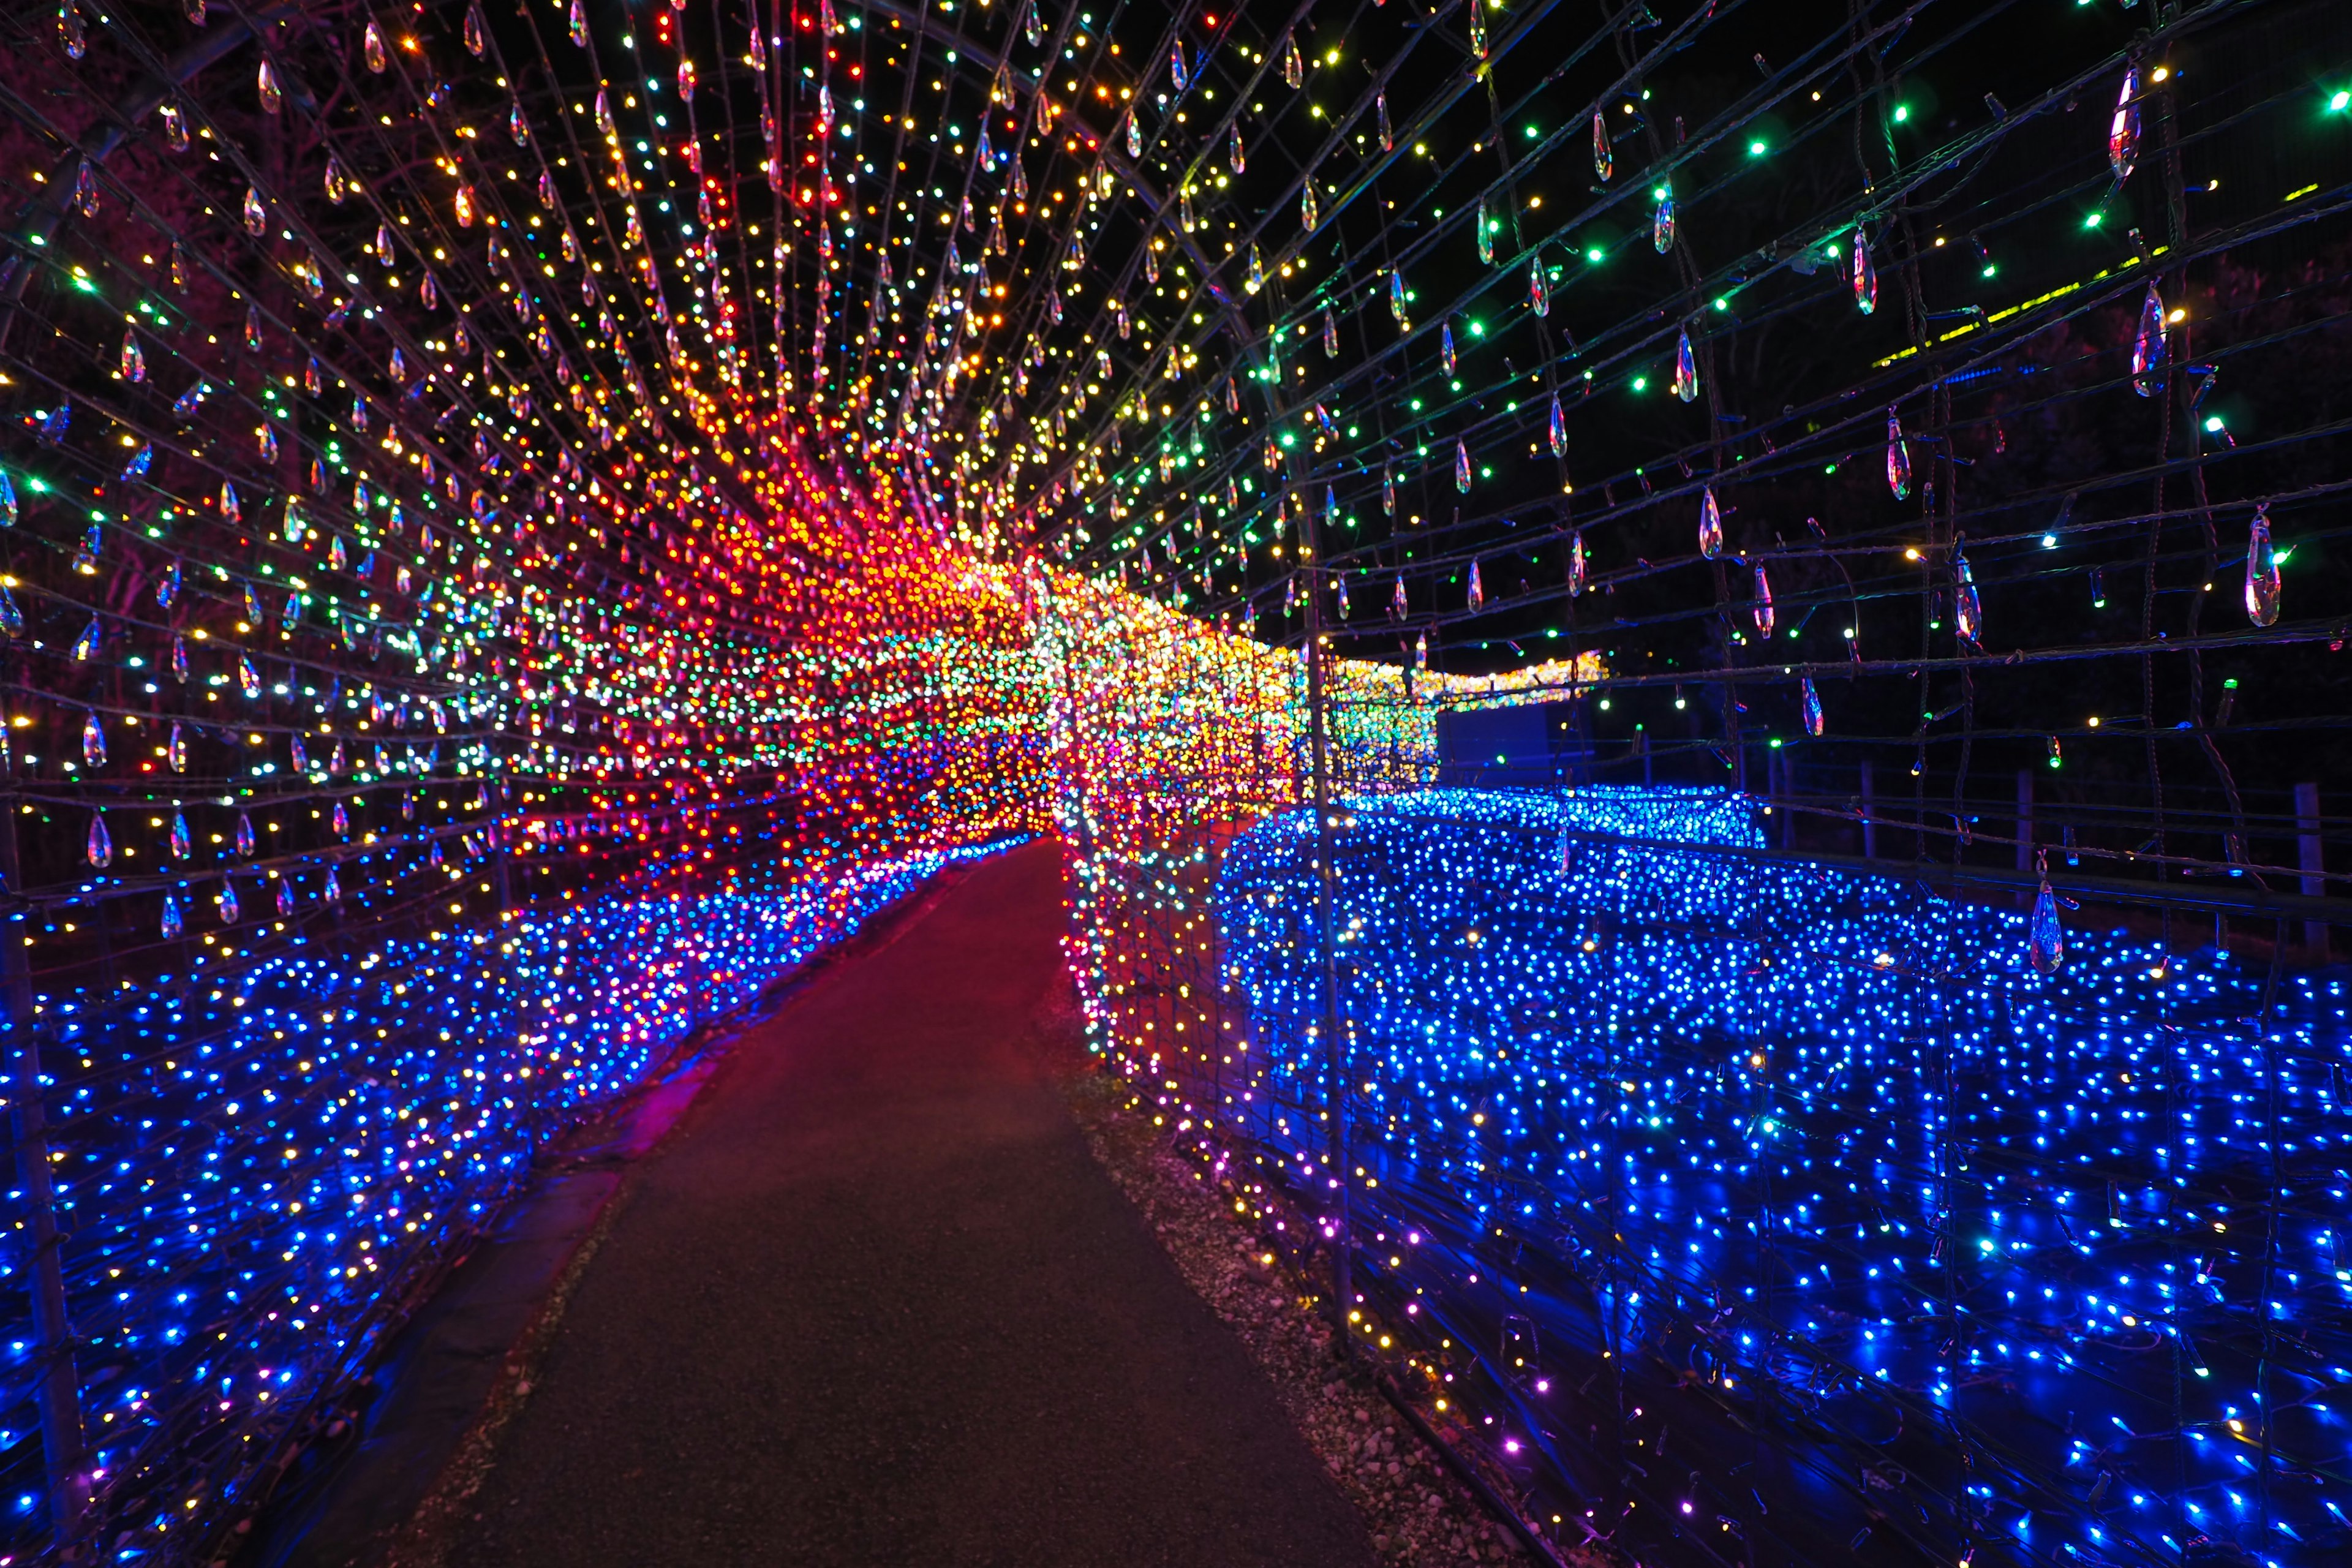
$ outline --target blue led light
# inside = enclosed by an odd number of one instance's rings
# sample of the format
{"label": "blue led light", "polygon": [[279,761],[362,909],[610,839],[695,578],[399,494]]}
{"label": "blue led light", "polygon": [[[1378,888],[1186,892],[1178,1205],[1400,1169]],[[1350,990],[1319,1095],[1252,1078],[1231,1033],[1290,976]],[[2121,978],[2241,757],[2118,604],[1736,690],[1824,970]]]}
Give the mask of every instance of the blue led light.
{"label": "blue led light", "polygon": [[1722,793],[1590,789],[1558,797],[1439,791],[1349,802],[1337,813],[1335,945],[1348,1066],[1349,1171],[1330,1172],[1312,816],[1271,817],[1233,845],[1214,889],[1227,1008],[1241,1013],[1252,1071],[1244,1083],[1192,1084],[1173,1109],[1247,1139],[1267,1187],[1336,1236],[1335,1176],[1349,1177],[1360,1310],[1445,1380],[1433,1386],[1493,1418],[1462,1436],[1549,1496],[1625,1548],[1679,1562],[1671,1521],[1687,1505],[1792,1561],[1844,1560],[1874,1532],[1937,1560],[2114,1562],[2167,1553],[2230,1518],[2273,1521],[2264,1560],[2348,1542],[2344,1361],[2352,1360],[2352,1243],[2347,1243],[2347,1035],[2340,981],[2242,969],[2224,952],[2173,953],[2123,931],[2067,931],[2064,967],[2043,976],[2028,963],[2025,910],[1939,899],[1912,881],[1765,856],[1751,802]]}

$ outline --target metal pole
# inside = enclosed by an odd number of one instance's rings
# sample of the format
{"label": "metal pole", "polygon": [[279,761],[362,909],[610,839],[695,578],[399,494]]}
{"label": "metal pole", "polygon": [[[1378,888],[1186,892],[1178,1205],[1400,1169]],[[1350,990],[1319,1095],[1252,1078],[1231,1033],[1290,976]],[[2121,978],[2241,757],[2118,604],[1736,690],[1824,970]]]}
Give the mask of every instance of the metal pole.
{"label": "metal pole", "polygon": [[[1336,933],[1336,888],[1324,643],[1319,584],[1311,567],[1307,571],[1306,647],[1313,797],[1317,821],[1318,920],[1324,993],[1321,1023],[1326,1059],[1327,1159],[1337,1194],[1336,1233],[1332,1246],[1333,1321],[1344,1354],[1352,1354],[1348,1311],[1352,1299],[1350,1215],[1351,1176],[1347,1123],[1347,1063],[1339,1017]],[[1301,532],[1310,538],[1316,535],[1310,510]]]}
{"label": "metal pole", "polygon": [[[2317,783],[2308,782],[2296,784],[2294,794],[2298,835],[2298,857],[2301,872],[2300,889],[2307,897],[2326,896],[2325,857]],[[2306,921],[2305,927],[2305,946],[2324,961],[2329,954],[2329,927],[2325,921]]]}
{"label": "metal pole", "polygon": [[1767,754],[1777,758],[1777,814],[1780,819],[1779,839],[1781,848],[1793,849],[1796,846],[1796,823],[1793,804],[1795,795],[1793,756],[1783,750]]}
{"label": "metal pole", "polygon": [[1860,797],[1863,817],[1863,855],[1865,859],[1876,859],[1877,848],[1873,763],[1865,757],[1860,763]]}
{"label": "metal pole", "polygon": [[[2033,776],[2031,769],[2020,769],[2016,776],[2017,790],[2016,844],[2014,868],[2021,874],[2034,869],[2034,806]],[[2030,908],[2033,895],[2020,894],[2021,903]]]}
{"label": "metal pole", "polygon": [[84,1531],[89,1491],[86,1446],[61,1258],[62,1236],[58,1230],[46,1121],[45,1093],[26,943],[29,912],[22,900],[22,875],[17,837],[18,795],[13,787],[0,796],[0,884],[12,902],[0,940],[0,989],[5,989],[8,1026],[9,1105],[29,1245],[28,1268],[35,1335],[36,1397],[41,1416],[48,1494],[56,1542],[68,1559]]}

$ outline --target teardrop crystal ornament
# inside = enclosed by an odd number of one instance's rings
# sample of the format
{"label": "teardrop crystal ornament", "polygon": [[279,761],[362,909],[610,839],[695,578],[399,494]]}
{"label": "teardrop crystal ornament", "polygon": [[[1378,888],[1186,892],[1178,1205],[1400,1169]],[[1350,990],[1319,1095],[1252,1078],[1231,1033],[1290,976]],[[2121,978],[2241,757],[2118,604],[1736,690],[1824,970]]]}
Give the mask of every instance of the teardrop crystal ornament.
{"label": "teardrop crystal ornament", "polygon": [[1472,467],[1465,443],[1457,437],[1457,447],[1454,469],[1454,480],[1457,492],[1467,493],[1472,487]]}
{"label": "teardrop crystal ornament", "polygon": [[1704,489],[1698,521],[1697,532],[1700,553],[1706,560],[1716,560],[1721,555],[1724,540],[1720,508],[1711,486]]}
{"label": "teardrop crystal ornament", "polygon": [[1864,233],[1858,227],[1853,236],[1852,284],[1857,308],[1865,315],[1874,313],[1877,294],[1877,278],[1870,247]]}
{"label": "teardrop crystal ornament", "polygon": [[1759,563],[1753,569],[1754,592],[1753,618],[1759,636],[1768,640],[1772,637],[1776,623],[1774,602],[1766,567]]}
{"label": "teardrop crystal ornament", "polygon": [[2146,289],[2135,340],[2132,363],[2134,390],[2143,399],[2156,395],[2162,386],[2160,374],[2168,358],[2164,304],[2153,280]]}
{"label": "teardrop crystal ornament", "polygon": [[1954,607],[1956,631],[1964,642],[1974,645],[1979,642],[1982,626],[1981,603],[1970,566],[1964,554],[1956,554]]}
{"label": "teardrop crystal ornament", "polygon": [[1482,607],[1485,597],[1478,562],[1474,561],[1470,570],[1467,592],[1467,607],[1475,612]]}
{"label": "teardrop crystal ornament", "polygon": [[2108,140],[2108,155],[2113,177],[2118,185],[2127,179],[2135,168],[2141,127],[2139,99],[2140,77],[2137,65],[2127,69],[2123,79],[2116,108],[2111,121]]}
{"label": "teardrop crystal ornament", "polygon": [[1678,400],[1686,404],[1694,401],[1699,390],[1698,374],[1689,333],[1685,329],[1679,335],[1673,383],[1673,393]]}
{"label": "teardrop crystal ornament", "polygon": [[1890,407],[1887,421],[1887,438],[1885,457],[1885,472],[1890,489],[1897,500],[1907,499],[1912,488],[1912,467],[1898,415]]}
{"label": "teardrop crystal ornament", "polygon": [[1820,696],[1812,678],[1809,676],[1801,679],[1801,703],[1804,726],[1808,736],[1817,739],[1822,735],[1824,728],[1824,717]]}
{"label": "teardrop crystal ornament", "polygon": [[2250,527],[2243,598],[2250,618],[2255,626],[2266,627],[2274,624],[2280,616],[2282,596],[2281,573],[2265,507],[2257,508]]}
{"label": "teardrop crystal ornament", "polygon": [[2031,912],[2029,925],[2029,959],[2034,972],[2044,975],[2055,973],[2063,964],[2064,953],[2063,935],[2055,895],[2045,879],[2041,884]]}
{"label": "teardrop crystal ornament", "polygon": [[1613,155],[1604,117],[1597,109],[1593,113],[1591,123],[1593,164],[1597,177],[1603,183],[1610,181],[1613,174]]}

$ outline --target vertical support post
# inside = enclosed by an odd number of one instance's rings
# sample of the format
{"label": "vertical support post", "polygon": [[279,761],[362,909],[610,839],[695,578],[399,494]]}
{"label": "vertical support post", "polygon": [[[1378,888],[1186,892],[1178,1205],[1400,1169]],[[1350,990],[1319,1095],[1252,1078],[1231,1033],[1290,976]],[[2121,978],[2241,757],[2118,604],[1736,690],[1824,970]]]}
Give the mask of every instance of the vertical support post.
{"label": "vertical support post", "polygon": [[2034,805],[2033,776],[2031,769],[2020,769],[2016,775],[2017,798],[2015,868],[2021,873],[2031,871],[2034,865]]}
{"label": "vertical support post", "polygon": [[1877,847],[1873,762],[1866,757],[1860,762],[1859,779],[1859,792],[1863,820],[1862,831],[1864,857],[1868,859],[1877,858]]}
{"label": "vertical support post", "polygon": [[[1337,1185],[1338,1210],[1332,1247],[1333,1326],[1339,1337],[1343,1355],[1352,1355],[1348,1312],[1352,1295],[1350,1208],[1352,1185],[1346,1112],[1349,1067],[1340,1022],[1336,951],[1337,887],[1332,822],[1327,689],[1319,584],[1312,568],[1307,569],[1306,646],[1313,799],[1317,824],[1318,922],[1323,986],[1321,1028],[1326,1050],[1327,1162]],[[1311,520],[1303,531],[1316,533]]]}
{"label": "vertical support post", "polygon": [[18,795],[13,787],[0,794],[0,885],[10,904],[0,930],[0,983],[7,1015],[9,1108],[30,1253],[26,1260],[35,1334],[36,1398],[42,1424],[48,1500],[59,1554],[70,1560],[83,1533],[89,1492],[86,1444],[65,1286],[46,1121],[46,1104],[26,942],[28,910],[21,900],[23,882],[17,835]]}
{"label": "vertical support post", "polygon": [[[2301,892],[2309,897],[2326,897],[2325,854],[2317,783],[2308,782],[2296,784],[2294,797],[2297,824]],[[2328,923],[2316,920],[2305,922],[2305,947],[2324,961],[2328,955],[2330,945]]]}
{"label": "vertical support post", "polygon": [[1796,819],[1793,805],[1795,794],[1793,755],[1784,749],[1771,754],[1777,756],[1778,784],[1776,790],[1779,824],[1778,837],[1780,848],[1793,850],[1796,846]]}

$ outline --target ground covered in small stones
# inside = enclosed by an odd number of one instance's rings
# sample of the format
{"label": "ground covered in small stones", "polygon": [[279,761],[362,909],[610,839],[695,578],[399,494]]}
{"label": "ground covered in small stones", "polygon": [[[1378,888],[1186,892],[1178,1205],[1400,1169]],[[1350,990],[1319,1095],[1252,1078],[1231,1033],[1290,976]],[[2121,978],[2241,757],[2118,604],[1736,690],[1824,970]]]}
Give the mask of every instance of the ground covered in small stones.
{"label": "ground covered in small stones", "polygon": [[[1275,1386],[1277,1398],[1312,1449],[1362,1514],[1377,1551],[1397,1564],[1447,1568],[1462,1565],[1537,1562],[1370,1382],[1343,1366],[1309,1288],[1258,1249],[1254,1236],[1197,1163],[1172,1149],[1144,1102],[1108,1073],[1073,1079],[1068,1093],[1091,1150],[1132,1202],[1144,1213],[1181,1275],[1232,1329]],[[1619,1568],[1616,1560],[1590,1548],[1560,1548],[1555,1556],[1570,1568]]]}

